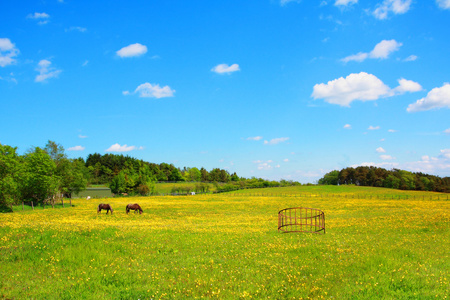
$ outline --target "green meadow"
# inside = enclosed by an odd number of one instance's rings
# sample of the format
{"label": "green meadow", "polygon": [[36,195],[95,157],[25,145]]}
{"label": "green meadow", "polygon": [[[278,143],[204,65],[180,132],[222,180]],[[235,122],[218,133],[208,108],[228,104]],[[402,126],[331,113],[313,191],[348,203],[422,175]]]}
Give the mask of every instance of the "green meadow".
{"label": "green meadow", "polygon": [[[7,299],[285,299],[448,299],[450,294],[450,202],[445,194],[347,186],[300,186],[294,187],[245,190],[228,193],[187,196],[163,196],[90,199],[72,199],[72,205],[51,207],[22,210],[22,206],[15,207],[13,213],[0,213],[0,298]],[[326,213],[326,234],[302,233],[280,233],[277,229],[277,214],[280,209],[297,206],[318,208]],[[114,211],[113,215],[97,214],[96,208],[100,202],[112,204]],[[144,211],[143,215],[124,212],[127,203],[139,203]]]}

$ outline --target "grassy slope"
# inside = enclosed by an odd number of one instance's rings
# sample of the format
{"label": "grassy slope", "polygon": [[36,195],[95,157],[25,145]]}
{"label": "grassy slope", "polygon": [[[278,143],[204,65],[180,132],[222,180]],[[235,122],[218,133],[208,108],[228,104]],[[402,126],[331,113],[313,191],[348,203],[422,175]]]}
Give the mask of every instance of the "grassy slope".
{"label": "grassy slope", "polygon": [[[85,298],[130,299],[189,298],[202,297],[226,299],[247,298],[278,298],[389,299],[445,299],[450,293],[450,203],[446,200],[393,200],[349,198],[345,195],[390,194],[393,190],[351,187],[296,187],[271,190],[275,194],[334,193],[333,197],[257,196],[244,194],[257,190],[242,191],[243,194],[228,194],[172,197],[120,198],[107,200],[115,209],[114,215],[96,214],[97,201],[73,200],[74,207],[20,212],[0,215],[0,290],[0,298],[15,298],[76,299]],[[327,231],[326,235],[302,234],[282,234],[277,232],[277,213],[279,209],[294,206],[316,207],[325,211]],[[125,204],[138,201],[144,209],[144,215],[125,214]],[[257,192],[269,192],[265,189]]]}

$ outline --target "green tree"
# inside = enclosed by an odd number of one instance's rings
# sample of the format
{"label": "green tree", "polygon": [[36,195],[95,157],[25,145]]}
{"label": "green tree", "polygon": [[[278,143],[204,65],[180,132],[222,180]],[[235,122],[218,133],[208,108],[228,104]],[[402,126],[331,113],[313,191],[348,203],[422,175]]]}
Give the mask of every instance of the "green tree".
{"label": "green tree", "polygon": [[56,175],[56,164],[47,153],[46,151],[38,147],[24,155],[24,176],[23,193],[26,198],[35,200],[43,205],[52,201],[52,200],[57,193],[61,178]]}
{"label": "green tree", "polygon": [[12,210],[12,205],[18,203],[20,199],[21,192],[20,185],[21,185],[20,180],[22,176],[21,162],[21,158],[16,152],[17,148],[14,148],[10,146],[0,144],[0,206],[5,206]]}
{"label": "green tree", "polygon": [[385,180],[384,179],[383,186],[389,188],[398,189],[400,185],[401,180],[392,174],[389,174]]}
{"label": "green tree", "polygon": [[188,169],[189,179],[191,181],[201,181],[201,173],[199,169],[195,167]]}
{"label": "green tree", "polygon": [[173,181],[175,182],[180,181],[184,181],[184,180],[183,176],[182,176],[180,171],[176,168],[174,168],[171,172],[168,177],[168,181]]}
{"label": "green tree", "polygon": [[325,174],[323,178],[319,179],[319,184],[328,185],[337,185],[338,183],[339,175],[339,171],[335,170]]}
{"label": "green tree", "polygon": [[120,194],[125,192],[126,190],[126,183],[125,174],[122,170],[118,175],[114,176],[109,186],[111,190],[112,193],[116,194]]}

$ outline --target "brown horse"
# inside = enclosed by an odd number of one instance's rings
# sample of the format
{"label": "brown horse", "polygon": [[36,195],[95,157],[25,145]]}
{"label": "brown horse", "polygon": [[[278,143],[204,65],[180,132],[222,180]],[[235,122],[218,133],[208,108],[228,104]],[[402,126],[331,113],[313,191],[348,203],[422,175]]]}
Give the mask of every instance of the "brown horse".
{"label": "brown horse", "polygon": [[113,214],[113,210],[109,204],[99,204],[97,211],[97,213],[100,213],[102,209],[106,210],[108,212],[106,213],[107,215],[110,210],[112,215]]}
{"label": "brown horse", "polygon": [[135,212],[135,214],[138,210],[141,215],[143,212],[142,208],[138,205],[140,204],[134,203],[136,204],[128,204],[126,207],[126,213],[128,214],[130,210],[134,210]]}

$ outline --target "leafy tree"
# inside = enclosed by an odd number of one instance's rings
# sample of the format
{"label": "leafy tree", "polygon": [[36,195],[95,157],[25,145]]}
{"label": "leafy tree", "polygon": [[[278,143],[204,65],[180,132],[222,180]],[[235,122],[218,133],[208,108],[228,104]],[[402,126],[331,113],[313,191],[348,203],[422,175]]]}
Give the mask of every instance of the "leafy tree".
{"label": "leafy tree", "polygon": [[238,175],[237,175],[235,171],[231,176],[230,179],[231,181],[235,182],[240,180]]}
{"label": "leafy tree", "polygon": [[8,206],[12,211],[12,205],[17,203],[19,201],[21,193],[20,186],[20,180],[22,176],[21,162],[21,158],[17,155],[16,150],[18,149],[7,145],[0,144],[0,206]]}
{"label": "leafy tree", "polygon": [[58,179],[59,177],[59,187],[58,185],[59,196],[65,195],[69,196],[73,193],[77,193],[86,188],[88,175],[85,167],[82,160],[72,160],[68,159],[65,153],[63,146],[54,142],[49,140],[44,149],[44,150],[50,157],[55,164],[56,168],[55,174]]}
{"label": "leafy tree", "polygon": [[24,180],[23,191],[24,197],[29,199],[31,198],[44,205],[48,202],[51,202],[58,191],[61,179],[60,177],[56,175],[56,164],[47,153],[46,151],[38,147],[36,148],[24,156]]}
{"label": "leafy tree", "polygon": [[208,171],[202,167],[200,170],[201,174],[201,181],[204,182],[210,181],[210,177]]}
{"label": "leafy tree", "polygon": [[325,174],[323,178],[319,179],[318,183],[320,184],[327,185],[337,185],[339,180],[339,171],[335,170]]}
{"label": "leafy tree", "polygon": [[114,177],[113,178],[109,186],[111,190],[112,193],[116,194],[120,194],[125,192],[126,190],[126,183],[125,174],[122,170],[119,174]]}
{"label": "leafy tree", "polygon": [[201,181],[201,173],[199,169],[195,167],[188,169],[189,179],[191,181]]}
{"label": "leafy tree", "polygon": [[400,186],[401,180],[395,176],[391,174],[389,174],[385,180],[384,179],[383,186],[389,188],[398,189]]}
{"label": "leafy tree", "polygon": [[184,180],[183,176],[182,176],[180,171],[176,168],[174,168],[169,175],[168,178],[169,181],[173,181],[175,182],[180,181],[184,181]]}

